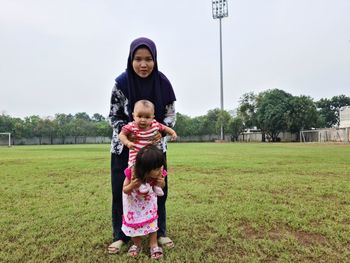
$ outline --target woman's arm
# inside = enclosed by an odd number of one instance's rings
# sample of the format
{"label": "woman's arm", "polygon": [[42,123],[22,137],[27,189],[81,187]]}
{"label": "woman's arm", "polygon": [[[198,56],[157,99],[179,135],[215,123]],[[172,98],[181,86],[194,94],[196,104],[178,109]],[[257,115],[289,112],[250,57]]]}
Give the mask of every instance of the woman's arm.
{"label": "woman's arm", "polygon": [[165,110],[165,116],[163,121],[165,125],[169,127],[173,127],[175,126],[176,118],[175,102],[171,102],[173,103],[166,105]]}
{"label": "woman's arm", "polygon": [[118,83],[116,83],[113,88],[110,103],[110,111],[108,117],[110,125],[111,125],[117,134],[119,134],[123,126],[128,123],[129,117],[128,118],[128,113],[126,109],[127,100],[123,93],[117,88]]}

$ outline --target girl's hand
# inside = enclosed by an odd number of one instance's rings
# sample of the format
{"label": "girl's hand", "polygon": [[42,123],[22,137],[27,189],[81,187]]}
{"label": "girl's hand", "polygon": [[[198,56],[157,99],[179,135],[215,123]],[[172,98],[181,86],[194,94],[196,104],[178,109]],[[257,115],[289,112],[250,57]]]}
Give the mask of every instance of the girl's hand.
{"label": "girl's hand", "polygon": [[141,181],[137,178],[136,177],[132,177],[130,183],[130,187],[133,189],[137,188],[141,185]]}
{"label": "girl's hand", "polygon": [[123,184],[123,192],[126,194],[130,194],[133,190],[141,185],[141,181],[138,179],[132,176],[131,180],[130,180],[126,177]]}
{"label": "girl's hand", "polygon": [[156,185],[157,185],[162,188],[164,188],[165,184],[165,180],[163,176],[161,176],[157,178],[156,181]]}

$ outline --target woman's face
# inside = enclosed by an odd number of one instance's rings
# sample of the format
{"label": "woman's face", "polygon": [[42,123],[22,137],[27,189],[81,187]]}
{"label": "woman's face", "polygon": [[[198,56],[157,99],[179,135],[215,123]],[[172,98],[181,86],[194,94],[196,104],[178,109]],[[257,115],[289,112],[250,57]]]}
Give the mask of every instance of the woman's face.
{"label": "woman's face", "polygon": [[139,77],[144,78],[148,77],[152,72],[154,67],[154,61],[150,52],[147,48],[143,47],[141,47],[135,51],[132,63],[133,68],[135,72]]}

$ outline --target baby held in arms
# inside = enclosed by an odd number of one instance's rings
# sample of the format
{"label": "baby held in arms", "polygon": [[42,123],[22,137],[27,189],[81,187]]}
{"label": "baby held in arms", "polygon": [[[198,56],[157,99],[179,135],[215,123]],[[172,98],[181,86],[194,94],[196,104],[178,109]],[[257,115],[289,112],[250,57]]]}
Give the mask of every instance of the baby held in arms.
{"label": "baby held in arms", "polygon": [[[129,154],[128,167],[132,167],[134,165],[136,156],[139,150],[148,145],[155,144],[161,149],[161,145],[160,139],[161,137],[161,133],[165,133],[171,137],[171,140],[176,140],[177,136],[176,132],[172,129],[160,123],[155,120],[155,112],[153,103],[147,100],[141,100],[136,102],[132,113],[134,121],[124,126],[119,134],[119,139],[125,146],[129,148]],[[164,195],[163,191],[158,183],[158,179],[163,177],[163,174],[167,172],[163,171],[157,174],[153,174],[144,182],[139,186],[139,192],[144,194],[149,192],[150,188],[159,196]]]}

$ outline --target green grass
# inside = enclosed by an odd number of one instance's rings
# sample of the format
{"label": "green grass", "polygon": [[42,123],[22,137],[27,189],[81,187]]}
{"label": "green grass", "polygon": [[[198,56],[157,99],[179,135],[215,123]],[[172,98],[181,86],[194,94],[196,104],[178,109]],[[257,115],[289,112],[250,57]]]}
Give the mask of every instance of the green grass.
{"label": "green grass", "polygon": [[[174,250],[166,250],[163,262],[350,262],[350,145],[338,144],[239,144],[189,143],[185,144],[170,144],[168,154],[169,176],[169,194],[167,204],[168,234],[176,244]],[[109,167],[109,145],[74,145],[70,146],[30,146],[0,147],[0,212],[0,262],[135,262],[126,256],[127,247],[123,248],[122,255],[108,255],[106,248],[111,241],[111,193]],[[148,262],[148,253],[143,253],[139,261]]]}

